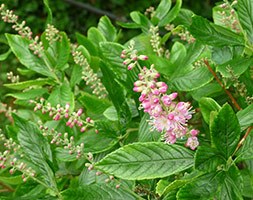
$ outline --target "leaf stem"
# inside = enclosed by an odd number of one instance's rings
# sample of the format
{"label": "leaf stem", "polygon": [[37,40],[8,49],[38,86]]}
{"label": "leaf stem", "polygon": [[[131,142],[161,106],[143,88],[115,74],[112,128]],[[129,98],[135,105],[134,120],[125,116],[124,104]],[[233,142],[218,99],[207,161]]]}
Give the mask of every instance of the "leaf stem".
{"label": "leaf stem", "polygon": [[241,140],[239,142],[233,154],[232,153],[232,158],[241,147],[248,136],[253,128],[253,126],[251,126],[249,127],[248,128],[245,134]]}
{"label": "leaf stem", "polygon": [[240,106],[230,92],[227,90],[226,89],[224,85],[218,77],[216,73],[214,72],[209,63],[207,59],[205,59],[204,62],[206,65],[208,69],[212,74],[218,83],[223,89],[229,97],[234,105],[238,110],[241,110],[241,107]]}
{"label": "leaf stem", "polygon": [[0,191],[5,192],[14,192],[14,189],[7,185],[1,182],[0,183],[0,184],[4,189]]}

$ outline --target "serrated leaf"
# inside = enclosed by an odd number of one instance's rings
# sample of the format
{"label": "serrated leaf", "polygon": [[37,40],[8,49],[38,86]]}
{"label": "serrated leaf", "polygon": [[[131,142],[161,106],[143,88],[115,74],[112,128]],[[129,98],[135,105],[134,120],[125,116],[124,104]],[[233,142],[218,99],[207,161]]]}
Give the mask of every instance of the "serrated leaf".
{"label": "serrated leaf", "polygon": [[52,85],[55,83],[52,80],[48,79],[44,78],[46,79],[39,78],[35,80],[33,80],[25,81],[16,83],[4,84],[5,87],[16,90],[22,90],[27,88],[31,86],[39,86],[48,85]]}
{"label": "serrated leaf", "polygon": [[204,18],[199,16],[194,16],[192,19],[192,24],[190,27],[190,31],[193,36],[198,40],[206,44],[213,46],[220,46],[218,47],[227,46],[243,46],[244,44],[244,40],[242,36],[231,31],[221,26],[213,24]]}
{"label": "serrated leaf", "polygon": [[215,63],[219,65],[227,62],[231,60],[233,56],[232,49],[227,46],[223,46],[225,47],[213,47],[212,50],[212,59]]}
{"label": "serrated leaf", "polygon": [[212,146],[219,150],[220,154],[224,156],[226,160],[227,159],[233,154],[240,139],[240,126],[237,118],[233,110],[230,105],[226,104],[220,109],[220,110],[218,114],[214,119],[210,126],[210,127]]}
{"label": "serrated leaf", "polygon": [[31,89],[27,91],[25,91],[21,93],[12,93],[6,94],[6,96],[10,96],[16,98],[16,99],[25,100],[30,100],[35,98],[42,97],[43,94],[47,93],[48,90],[45,88],[39,88],[37,89]]}
{"label": "serrated leaf", "polygon": [[140,142],[144,142],[159,141],[157,140],[161,137],[161,133],[157,132],[158,131],[151,130],[151,126],[149,124],[147,120],[151,119],[150,118],[150,117],[147,113],[145,114],[144,114],[142,118],[139,126],[138,137],[138,141]]}
{"label": "serrated leaf", "polygon": [[253,2],[250,0],[240,0],[239,2],[238,0],[237,11],[239,20],[242,27],[246,32],[248,39],[251,44],[253,44]]}
{"label": "serrated leaf", "polygon": [[241,131],[245,130],[248,127],[253,125],[253,104],[250,105],[244,109],[239,111],[236,115],[237,115],[239,122],[239,123],[241,127]]}
{"label": "serrated leaf", "polygon": [[219,182],[219,180],[217,174],[214,172],[212,173],[205,174],[199,177],[195,180],[187,184],[180,189],[177,194],[177,200],[205,200],[209,199],[215,195],[218,188]]}
{"label": "serrated leaf", "polygon": [[131,111],[130,110],[124,94],[123,88],[121,86],[116,80],[115,74],[114,73],[106,64],[102,63],[101,64],[101,70],[103,74],[103,78],[102,81],[107,90],[114,105],[117,111],[118,117],[118,119],[121,125],[124,127],[129,123],[132,117],[131,115]]}
{"label": "serrated leaf", "polygon": [[60,161],[67,162],[71,162],[76,160],[77,158],[76,159],[76,154],[70,154],[68,149],[64,149],[64,148],[57,147],[55,150],[56,159]]}
{"label": "serrated leaf", "polygon": [[220,155],[218,150],[214,148],[207,146],[200,146],[197,150],[195,156],[195,169],[206,172],[212,172],[217,170],[221,165],[225,166],[226,162],[226,160]]}
{"label": "serrated leaf", "polygon": [[204,97],[200,99],[199,104],[202,115],[206,123],[209,124],[210,122],[210,113],[213,111],[219,111],[221,107],[220,106],[216,101],[211,98],[205,97]]}
{"label": "serrated leaf", "polygon": [[236,155],[237,155],[236,160],[236,162],[240,162],[240,161],[253,159],[253,144],[252,146],[253,140],[253,134],[252,136],[253,131],[251,129],[251,132],[247,137],[243,143],[242,147],[239,149]]}
{"label": "serrated leaf", "polygon": [[86,108],[89,113],[97,114],[102,114],[107,108],[111,106],[111,102],[110,102],[106,99],[99,99],[97,96],[89,94],[90,93],[83,92],[82,94],[81,92],[81,97],[78,99],[82,105]]}
{"label": "serrated leaf", "polygon": [[70,110],[73,110],[75,106],[74,103],[74,95],[71,90],[70,86],[66,82],[61,85],[54,88],[54,89],[50,95],[48,99],[48,102],[50,102],[52,106],[57,106],[55,105],[60,104],[61,106],[65,106],[68,102],[70,105]]}
{"label": "serrated leaf", "polygon": [[154,13],[154,14],[151,19],[152,22],[156,24],[166,16],[166,15],[169,11],[171,7],[171,0],[162,0],[159,4],[157,8]]}
{"label": "serrated leaf", "polygon": [[117,121],[118,119],[117,111],[114,106],[111,106],[105,110],[103,114],[106,118],[112,121]]}
{"label": "serrated leaf", "polygon": [[192,11],[187,9],[181,8],[178,14],[178,15],[174,21],[175,24],[180,24],[188,28],[192,23],[192,17],[194,14]]}
{"label": "serrated leaf", "polygon": [[169,181],[163,179],[159,180],[159,181],[156,186],[156,193],[159,194],[160,197],[163,193],[166,187],[168,186],[169,182]]}
{"label": "serrated leaf", "polygon": [[106,40],[105,36],[96,28],[94,27],[90,27],[87,33],[87,35],[88,39],[94,44],[92,45],[96,45],[96,47],[99,47],[99,43],[101,42],[105,42]]}
{"label": "serrated leaf", "polygon": [[0,176],[0,181],[3,183],[11,185],[18,185],[23,183],[22,175],[17,175],[19,176],[14,176],[6,177]]}
{"label": "serrated leaf", "polygon": [[252,172],[248,169],[244,169],[240,171],[242,176],[243,182],[242,180],[243,186],[242,192],[243,196],[250,198],[253,198],[253,176]]}
{"label": "serrated leaf", "polygon": [[85,36],[79,33],[76,33],[76,37],[78,42],[78,44],[82,45],[88,50],[91,55],[96,56],[98,55],[97,49],[96,48],[92,42]]}
{"label": "serrated leaf", "polygon": [[148,18],[144,15],[138,11],[134,11],[130,13],[130,16],[133,21],[141,27],[143,32],[148,33],[149,31],[149,27],[152,25]]}
{"label": "serrated leaf", "polygon": [[174,87],[181,91],[191,91],[199,88],[205,85],[210,82],[213,78],[213,77],[209,70],[205,67],[200,67],[198,68],[193,70],[181,76],[173,78],[171,81]]}
{"label": "serrated leaf", "polygon": [[18,140],[25,153],[31,160],[34,165],[38,167],[46,185],[56,191],[57,187],[55,179],[53,172],[48,163],[49,162],[51,162],[52,158],[51,151],[50,147],[48,143],[42,135],[38,127],[33,123],[21,118],[13,113],[14,122],[15,120],[15,125],[19,128],[18,135]]}
{"label": "serrated leaf", "polygon": [[42,59],[41,59],[36,56],[29,50],[29,46],[30,42],[29,40],[18,35],[6,34],[5,35],[12,51],[19,60],[21,64],[22,64],[29,69],[34,71],[40,74],[50,77],[55,78],[55,74],[53,74],[51,69],[49,69]]}
{"label": "serrated leaf", "polygon": [[56,42],[56,55],[55,60],[56,58],[56,64],[55,68],[63,71],[65,69],[65,65],[66,65],[69,59],[70,51],[70,43],[68,38],[65,32],[60,32],[61,38],[61,40]]}
{"label": "serrated leaf", "polygon": [[164,25],[168,24],[174,20],[177,16],[180,10],[182,4],[182,0],[176,0],[176,3],[174,7],[167,13],[165,17],[159,21],[158,26],[166,26]]}
{"label": "serrated leaf", "polygon": [[230,71],[228,69],[232,70],[232,72],[234,75],[235,76],[239,76],[245,72],[253,63],[253,59],[251,58],[247,58],[239,57],[222,64],[223,65],[218,65],[216,69],[217,69],[217,71],[221,73],[223,77],[232,77],[232,74],[228,72]]}
{"label": "serrated leaf", "polygon": [[168,176],[179,172],[191,167],[193,164],[193,153],[187,149],[183,147],[176,145],[169,145],[159,142],[151,142],[147,143],[136,143],[125,146],[111,153],[104,158],[99,162],[95,164],[95,168],[117,176],[117,177],[129,180],[140,180],[145,179],[160,178]]}
{"label": "serrated leaf", "polygon": [[65,200],[73,199],[78,200],[93,200],[97,199],[102,200],[107,200],[111,199],[116,200],[121,200],[125,199],[129,200],[133,200],[137,199],[138,196],[136,194],[132,193],[129,192],[120,187],[121,188],[117,189],[115,188],[117,187],[106,184],[94,184],[90,185],[84,186],[77,188],[71,188],[67,190],[63,191],[63,193],[62,194]]}
{"label": "serrated leaf", "polygon": [[98,25],[98,30],[102,32],[105,37],[107,41],[111,41],[111,42],[115,41],[117,37],[117,33],[116,29],[112,24],[110,20],[107,16],[104,16],[100,18]]}

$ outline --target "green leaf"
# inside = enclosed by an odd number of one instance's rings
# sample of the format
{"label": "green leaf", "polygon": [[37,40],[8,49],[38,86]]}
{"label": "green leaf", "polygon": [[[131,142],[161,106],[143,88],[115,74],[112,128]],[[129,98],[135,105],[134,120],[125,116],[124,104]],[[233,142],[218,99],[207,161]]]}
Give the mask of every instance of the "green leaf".
{"label": "green leaf", "polygon": [[222,176],[220,177],[220,181],[221,187],[219,192],[217,196],[216,195],[217,199],[222,200],[243,200],[241,193],[242,180],[240,176],[240,171],[234,166],[233,166],[227,171],[223,172]]}
{"label": "green leaf", "polygon": [[253,125],[253,104],[250,105],[244,109],[239,111],[238,113],[237,111],[237,115],[241,128],[242,132],[244,130],[248,127]]}
{"label": "green leaf", "polygon": [[45,23],[49,24],[52,24],[52,18],[53,20],[52,12],[49,5],[49,1],[47,0],[43,0],[43,2],[47,11],[48,15],[47,18],[47,22]]}
{"label": "green leaf", "polygon": [[156,189],[156,193],[159,194],[160,197],[163,193],[166,187],[168,186],[169,182],[166,180],[160,179],[162,180],[158,180],[160,181],[157,183]]}
{"label": "green leaf", "polygon": [[195,156],[195,169],[206,172],[212,172],[217,170],[217,169],[222,167],[222,165],[225,166],[226,162],[222,155],[220,155],[218,150],[214,148],[207,146],[200,146],[197,150]]}
{"label": "green leaf", "polygon": [[218,114],[214,119],[210,126],[211,138],[212,142],[212,146],[216,147],[217,150],[227,159],[233,154],[240,139],[240,126],[237,118],[233,110],[230,105],[226,104],[220,109],[220,110]]}
{"label": "green leaf", "polygon": [[169,11],[171,7],[171,0],[161,0],[161,1],[158,6],[154,13],[153,17],[151,19],[152,22],[156,24],[166,16],[166,15]]}
{"label": "green leaf", "polygon": [[218,188],[219,182],[219,180],[217,174],[215,172],[211,173],[205,174],[199,177],[195,180],[191,182],[190,182],[181,188],[177,194],[177,200],[205,200],[209,199],[215,195]]}
{"label": "green leaf", "polygon": [[218,65],[216,69],[217,69],[217,71],[221,73],[223,77],[232,77],[231,72],[230,74],[228,68],[232,70],[232,71],[235,76],[239,76],[245,72],[251,65],[252,67],[253,62],[253,58],[246,58],[240,57],[229,61],[221,65]]}
{"label": "green leaf", "polygon": [[239,46],[243,46],[244,44],[244,40],[242,36],[235,33],[221,26],[213,24],[204,18],[199,16],[195,16],[191,19],[193,20],[191,27],[190,25],[190,31],[193,36],[198,40],[206,44],[213,46],[220,46],[218,47],[227,46],[234,46],[238,45]]}
{"label": "green leaf", "polygon": [[242,27],[246,32],[248,39],[251,44],[253,44],[253,2],[250,0],[240,0],[239,2],[238,0],[237,11],[239,20]]}
{"label": "green leaf", "polygon": [[206,123],[209,124],[210,122],[210,113],[213,111],[219,111],[221,107],[220,106],[216,101],[211,98],[205,97],[204,97],[200,99],[199,104],[202,115]]}
{"label": "green leaf", "polygon": [[43,78],[37,78],[39,79],[26,81],[21,82],[8,84],[4,84],[5,87],[16,90],[22,90],[27,88],[31,86],[39,86],[48,85],[52,85],[55,83],[51,80],[46,78],[42,79]]}
{"label": "green leaf", "polygon": [[242,176],[243,182],[242,180],[243,186],[242,192],[243,196],[250,198],[253,198],[253,176],[252,172],[248,169],[244,169],[240,171]]}
{"label": "green leaf", "polygon": [[114,106],[111,106],[105,110],[103,114],[106,118],[112,121],[117,121],[118,119],[117,111]]}
{"label": "green leaf", "polygon": [[70,43],[68,38],[65,32],[60,32],[61,37],[62,36],[61,40],[56,42],[56,54],[57,54],[55,58],[56,60],[56,64],[55,68],[63,71],[65,69],[65,65],[66,65],[69,59],[70,51]]}
{"label": "green leaf", "polygon": [[138,137],[138,141],[141,142],[145,142],[158,141],[158,140],[161,136],[161,134],[157,131],[151,130],[151,126],[149,125],[148,121],[150,118],[150,117],[147,113],[145,114],[144,114],[142,118],[139,126]]}
{"label": "green leaf", "polygon": [[6,53],[0,54],[0,61],[3,61],[8,58],[8,57],[12,51],[11,50],[10,48]]}
{"label": "green leaf", "polygon": [[82,92],[81,95],[82,96],[78,99],[82,105],[86,108],[89,113],[98,114],[102,114],[107,108],[111,106],[111,103],[106,99],[100,99],[96,96],[85,92]]}
{"label": "green leaf", "polygon": [[182,4],[182,0],[176,0],[176,3],[174,7],[167,13],[165,17],[159,21],[158,26],[164,26],[168,24],[174,20],[177,16],[180,10]]}
{"label": "green leaf", "polygon": [[43,75],[54,78],[56,76],[52,72],[46,65],[43,60],[36,56],[29,50],[29,46],[30,42],[29,40],[18,35],[5,34],[9,44],[12,51],[19,60],[21,64],[22,64],[29,69]]}
{"label": "green leaf", "polygon": [[152,25],[148,18],[144,15],[138,11],[134,11],[130,13],[130,16],[133,21],[137,24],[140,25],[141,28],[144,33],[148,33],[149,31],[149,27]]}
{"label": "green leaf", "polygon": [[130,122],[131,118],[131,112],[127,103],[124,93],[123,89],[120,84],[116,81],[116,78],[113,71],[105,64],[103,63],[101,63],[101,70],[103,74],[103,78],[102,81],[107,90],[114,105],[117,111],[120,124],[124,127]]}
{"label": "green leaf", "polygon": [[[99,133],[96,133],[95,130],[91,130],[87,132],[83,133],[83,135],[78,142],[79,143],[84,143],[85,149],[84,147],[84,152],[87,153],[89,152],[94,153],[98,153],[103,152],[110,149],[119,142],[116,134],[112,131],[109,129],[102,129],[104,130],[99,130]],[[96,124],[97,126],[99,122],[96,122]]]}
{"label": "green leaf", "polygon": [[68,149],[64,149],[64,148],[57,147],[55,150],[56,158],[57,160],[65,162],[71,162],[76,160],[77,158],[76,159],[76,154],[70,154]]}
{"label": "green leaf", "polygon": [[30,158],[33,164],[37,166],[40,171],[42,175],[46,185],[50,188],[51,188],[56,191],[57,187],[53,172],[48,163],[52,160],[51,150],[49,145],[45,138],[42,135],[38,127],[33,123],[22,118],[13,113],[13,117],[16,125],[19,129],[18,134],[18,139],[21,146],[24,150],[25,154]]}
{"label": "green leaf", "polygon": [[62,85],[55,87],[51,94],[50,95],[48,99],[48,102],[50,102],[52,106],[57,106],[55,105],[60,104],[61,106],[65,106],[68,102],[70,105],[70,110],[73,110],[75,106],[74,103],[74,95],[71,90],[70,85],[69,87],[68,83],[64,82]]}
{"label": "green leaf", "polygon": [[160,178],[168,176],[182,171],[192,167],[193,163],[193,153],[187,149],[183,147],[176,145],[170,145],[159,142],[150,142],[148,143],[136,143],[124,146],[117,150],[109,154],[99,162],[95,164],[95,168],[100,170],[114,175],[120,178],[130,180],[140,180],[145,179]]}
{"label": "green leaf", "polygon": [[26,100],[30,100],[35,98],[42,97],[43,94],[47,93],[48,90],[45,88],[39,88],[37,89],[31,89],[27,91],[25,91],[21,93],[12,93],[6,94],[6,96],[10,96],[15,98],[17,99]]}
{"label": "green leaf", "polygon": [[176,87],[178,90],[183,91],[191,91],[199,88],[205,85],[210,82],[213,78],[212,74],[210,72],[207,68],[203,66],[193,70],[183,75],[176,77],[171,80],[171,82],[175,88]]}
{"label": "green leaf", "polygon": [[72,188],[65,190],[62,194],[65,200],[73,199],[78,200],[93,200],[97,199],[102,200],[107,200],[111,199],[120,200],[126,199],[127,200],[134,200],[139,199],[136,194],[130,192],[121,187],[117,189],[115,186],[112,186],[108,184],[91,184],[93,185],[89,185],[76,188]]}
{"label": "green leaf", "polygon": [[223,46],[225,47],[213,47],[212,50],[212,60],[218,65],[225,63],[231,60],[233,56],[232,49],[227,46]]}
{"label": "green leaf", "polygon": [[236,160],[236,162],[244,161],[245,160],[249,160],[253,159],[253,144],[252,146],[253,140],[253,130],[251,130],[251,132],[247,137],[243,143],[242,147],[240,148],[236,154],[237,155]]}
{"label": "green leaf", "polygon": [[187,9],[181,8],[178,14],[178,15],[174,21],[175,24],[179,24],[184,26],[188,28],[192,23],[192,17],[194,14],[192,11]]}
{"label": "green leaf", "polygon": [[20,175],[16,176],[5,177],[1,176],[0,178],[0,181],[3,183],[11,185],[18,185],[23,183],[22,175]]}
{"label": "green leaf", "polygon": [[96,47],[99,47],[99,43],[101,42],[105,42],[106,40],[105,36],[96,28],[95,27],[91,27],[91,29],[90,27],[87,33],[88,39],[94,44],[92,45],[96,45]]}
{"label": "green leaf", "polygon": [[91,55],[96,56],[98,55],[97,49],[96,48],[92,42],[85,36],[79,33],[76,33],[76,37],[78,42],[78,44],[82,45],[88,50]]}
{"label": "green leaf", "polygon": [[70,85],[72,89],[73,87],[81,82],[82,78],[83,74],[82,76],[83,68],[78,65],[74,65],[73,68],[71,75],[70,81]]}
{"label": "green leaf", "polygon": [[116,29],[112,24],[110,20],[107,16],[104,16],[100,18],[98,25],[98,30],[103,33],[103,34],[105,37],[107,41],[111,41],[112,42],[116,40],[117,36],[117,31]]}

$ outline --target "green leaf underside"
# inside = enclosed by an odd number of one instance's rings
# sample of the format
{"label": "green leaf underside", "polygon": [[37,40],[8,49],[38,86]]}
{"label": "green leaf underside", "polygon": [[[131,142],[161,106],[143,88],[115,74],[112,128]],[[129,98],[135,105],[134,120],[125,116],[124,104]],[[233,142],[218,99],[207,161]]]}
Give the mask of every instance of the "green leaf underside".
{"label": "green leaf underside", "polygon": [[107,184],[91,184],[93,185],[89,185],[77,188],[69,189],[63,192],[62,194],[65,200],[73,199],[78,200],[126,200],[135,200],[137,195],[134,195],[130,193],[122,188],[116,189],[115,186],[111,186]]}
{"label": "green leaf underside", "polygon": [[235,150],[240,138],[240,126],[237,118],[233,110],[230,105],[226,104],[220,109],[218,115],[214,118],[213,122],[210,127],[211,135],[212,145],[218,149],[221,154],[227,159],[233,154],[234,150]]}
{"label": "green leaf underside", "polygon": [[239,111],[236,115],[237,115],[241,128],[242,132],[244,130],[248,127],[253,125],[253,104],[250,105],[244,109]]}
{"label": "green leaf underside", "polygon": [[136,143],[125,146],[108,155],[94,166],[98,169],[109,173],[110,173],[120,178],[131,180],[138,179],[136,180],[146,179],[159,178],[168,176],[184,170],[193,166],[193,153],[187,149],[183,147],[176,145],[170,145],[159,142],[151,142],[149,143]]}

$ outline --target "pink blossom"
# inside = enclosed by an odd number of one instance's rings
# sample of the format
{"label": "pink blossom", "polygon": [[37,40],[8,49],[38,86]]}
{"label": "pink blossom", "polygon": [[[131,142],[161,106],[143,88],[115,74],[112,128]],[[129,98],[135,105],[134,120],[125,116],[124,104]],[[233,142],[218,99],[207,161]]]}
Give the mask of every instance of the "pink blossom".
{"label": "pink blossom", "polygon": [[198,139],[197,137],[193,136],[194,137],[189,137],[185,145],[188,147],[189,147],[193,150],[195,150],[199,144]]}

